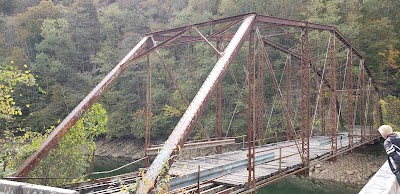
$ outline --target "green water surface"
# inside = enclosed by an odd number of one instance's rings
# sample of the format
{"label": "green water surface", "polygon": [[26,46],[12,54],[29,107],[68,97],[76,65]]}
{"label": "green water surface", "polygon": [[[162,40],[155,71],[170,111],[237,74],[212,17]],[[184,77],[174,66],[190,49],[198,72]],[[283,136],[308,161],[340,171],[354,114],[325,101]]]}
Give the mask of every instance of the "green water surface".
{"label": "green water surface", "polygon": [[257,191],[258,194],[356,194],[360,191],[362,186],[346,185],[337,182],[316,180],[309,178],[302,178],[293,176],[278,182],[274,183],[263,188]]}

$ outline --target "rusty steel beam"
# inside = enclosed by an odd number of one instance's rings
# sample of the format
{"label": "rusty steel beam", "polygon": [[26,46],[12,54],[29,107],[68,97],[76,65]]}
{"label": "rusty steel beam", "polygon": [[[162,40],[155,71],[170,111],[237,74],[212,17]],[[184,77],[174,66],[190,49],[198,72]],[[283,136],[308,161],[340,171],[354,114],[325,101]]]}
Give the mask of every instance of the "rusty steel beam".
{"label": "rusty steel beam", "polygon": [[215,52],[219,55],[221,55],[220,51],[213,45],[212,44],[196,27],[193,27],[195,30],[208,45],[213,48]]}
{"label": "rusty steel beam", "polygon": [[337,29],[333,26],[325,25],[312,23],[304,21],[302,21],[287,19],[269,16],[267,16],[257,15],[257,21],[260,22],[275,24],[286,26],[306,28],[317,30],[323,30],[334,31]]}
{"label": "rusty steel beam", "polygon": [[13,176],[18,177],[22,177],[27,176],[30,171],[39,164],[39,163],[60,140],[79,119],[90,107],[96,100],[106,89],[112,82],[118,78],[132,59],[136,59],[145,48],[149,42],[150,38],[146,36],[114,67],[111,71],[73,110],[54,130],[46,139],[36,151],[21,164]]}
{"label": "rusty steel beam", "polygon": [[150,139],[151,111],[151,92],[152,84],[151,80],[152,72],[152,65],[150,59],[150,55],[147,55],[147,69],[146,88],[146,115],[145,134],[145,140],[144,151],[146,159],[144,161],[144,167],[148,167],[149,165],[150,164],[148,155],[147,150],[150,146]]}
{"label": "rusty steel beam", "polygon": [[[220,140],[222,137],[222,96],[222,80],[220,80],[220,82],[217,87],[216,92],[216,123],[215,128],[216,138]],[[216,149],[217,154],[221,154],[222,152],[222,146],[217,146]],[[222,46],[221,47],[221,42],[218,42],[216,43],[218,51],[219,50],[221,50]],[[220,57],[220,54],[219,53],[216,55],[217,61]]]}
{"label": "rusty steel beam", "polygon": [[[243,18],[240,18],[236,20],[213,32],[213,33],[207,36],[206,38],[211,41],[230,41],[234,35],[230,34],[219,35],[225,32],[235,25],[241,22]],[[203,42],[204,40],[202,37],[198,36],[181,36],[173,42],[171,44],[165,45],[165,47],[174,46],[182,44],[199,42]],[[165,35],[153,34],[152,37],[157,41],[163,41],[167,40],[170,36],[171,35]]]}
{"label": "rusty steel beam", "polygon": [[[286,103],[288,107],[292,107],[292,68],[292,64],[291,55],[288,55],[288,60],[286,69],[285,74],[286,72]],[[286,139],[287,141],[291,140],[292,136],[292,130],[291,123],[287,122],[286,131]],[[292,115],[292,109],[289,109],[289,115]]]}
{"label": "rusty steel beam", "polygon": [[354,143],[354,137],[353,139],[354,131],[354,110],[353,83],[353,64],[352,49],[349,49],[347,59],[348,57],[348,61],[347,78],[348,76],[347,85],[347,99],[348,103],[347,107],[348,119],[348,133],[349,145],[350,149],[353,145]]}
{"label": "rusty steel beam", "polygon": [[240,19],[247,18],[248,15],[256,15],[256,13],[246,13],[248,14],[244,14],[230,17],[214,20],[209,21],[195,24],[193,25],[189,25],[176,28],[172,29],[165,30],[149,33],[145,35],[148,36],[156,34],[160,35],[163,34],[167,34],[181,31],[187,28],[192,26],[201,27],[207,26],[220,24],[228,22],[233,21]]}
{"label": "rusty steel beam", "polygon": [[[264,43],[282,52],[292,56],[297,59],[300,60],[301,60],[301,55],[295,52],[289,50],[289,49],[282,45],[276,42],[266,38],[263,38]],[[321,78],[323,78],[322,74],[311,62],[311,60],[309,60],[309,64],[311,68],[311,70],[315,73]],[[328,81],[325,79],[323,79],[324,83],[330,88],[330,86],[329,81]]]}
{"label": "rusty steel beam", "polygon": [[[352,49],[355,55],[359,57],[362,61],[363,60],[365,59],[361,52],[357,50],[351,42],[334,26],[318,24],[313,23],[305,21],[293,20],[281,18],[276,17],[268,16],[257,15],[257,18],[256,18],[258,22],[270,23],[284,26],[299,27],[306,27],[310,29],[319,30],[324,30],[334,32],[335,36],[345,45],[350,49]],[[371,70],[369,68],[366,63],[363,63],[364,68],[368,75],[368,77],[373,77],[372,74]],[[379,90],[374,83],[374,87],[376,91],[380,91]]]}
{"label": "rusty steel beam", "polygon": [[[302,155],[301,153],[303,164],[304,166],[308,166],[310,161],[310,134],[311,126],[310,111],[311,113],[310,106],[310,74],[309,61],[308,56],[309,58],[309,52],[308,48],[309,44],[308,39],[308,31],[307,27],[302,29],[301,40],[301,78],[300,82],[301,92],[301,105],[300,109],[301,115],[301,125]],[[307,177],[309,174],[307,170],[305,170],[304,173]]]}
{"label": "rusty steel beam", "polygon": [[360,118],[361,136],[361,142],[365,142],[365,112],[364,91],[364,81],[365,83],[364,76],[364,65],[363,67],[364,61],[362,60],[360,61],[359,72],[359,79],[360,91],[359,89],[360,95]]}
{"label": "rusty steel beam", "polygon": [[[306,27],[310,29],[319,30],[323,30],[327,31],[334,32],[335,36],[346,46],[354,51],[354,54],[358,56],[360,59],[364,59],[364,57],[344,35],[334,26],[318,24],[305,21],[294,20],[268,16],[257,15],[256,18],[257,22],[264,23],[268,23],[273,24],[277,26],[282,26],[299,27],[301,28]],[[240,19],[244,17],[249,14],[245,14],[222,19],[205,22],[194,25],[196,27],[200,27],[219,24]],[[180,31],[190,26],[185,26],[177,28],[168,30],[154,32],[146,35],[153,35],[157,36],[158,35],[162,36],[169,33]],[[364,67],[369,77],[372,77],[372,73],[368,66],[364,63]],[[379,91],[377,87],[374,85],[375,90]],[[196,39],[196,41],[201,41],[201,37],[200,39]],[[216,40],[209,39],[212,41],[218,41]],[[194,40],[191,37],[190,39]]]}
{"label": "rusty steel beam", "polygon": [[[337,108],[336,103],[337,97],[336,93],[337,83],[336,68],[337,64],[336,57],[336,43],[335,36],[331,36],[332,39],[329,48],[329,59],[330,83],[331,87],[329,91],[330,91],[330,122],[329,124],[331,137],[331,154],[334,155],[337,153],[337,115]],[[335,162],[336,158],[337,157],[335,157],[331,159]]]}
{"label": "rusty steel beam", "polygon": [[170,158],[171,155],[176,148],[182,146],[191,132],[195,124],[203,112],[206,105],[220,80],[222,79],[231,63],[250,32],[255,21],[255,14],[247,14],[241,25],[226,48],[223,54],[214,67],[189,106],[186,111],[165,143],[164,147],[157,156],[141,181],[140,181],[137,193],[140,194],[148,193],[153,188],[157,178],[162,172],[166,164],[171,163]]}
{"label": "rusty steel beam", "polygon": [[263,63],[264,57],[262,53],[259,57],[257,74],[257,78],[256,99],[258,104],[257,109],[257,130],[258,144],[263,145],[265,142],[264,128],[265,124],[264,115],[265,108],[264,89],[264,61]]}
{"label": "rusty steel beam", "polygon": [[[235,144],[235,139],[223,139],[219,140],[213,140],[202,142],[185,143],[182,147],[181,150],[199,149],[206,148],[214,147],[231,145]],[[162,146],[158,146],[156,147],[152,147],[147,149],[148,155],[157,155],[160,151],[162,148]]]}
{"label": "rusty steel beam", "polygon": [[150,36],[145,36],[123,59],[123,60],[114,67],[107,75],[75,108],[56,128],[46,139],[41,145],[36,152],[35,152],[26,160],[22,163],[14,174],[15,177],[20,177],[25,176],[35,167],[39,164],[39,163],[69,130],[78,120],[90,107],[96,100],[106,89],[112,82],[118,78],[121,73],[125,70],[128,65],[141,58],[147,55],[160,47],[173,41],[183,35],[191,29],[190,27],[186,27],[180,32],[161,43],[146,50],[145,48],[152,44]]}
{"label": "rusty steel beam", "polygon": [[368,99],[367,101],[368,105],[367,109],[368,108],[366,115],[368,119],[367,119],[369,127],[369,137],[370,141],[372,139],[373,129],[373,117],[372,113],[373,101],[372,99],[373,95],[371,93],[371,88],[372,82],[371,84],[371,79],[369,76],[368,81]]}
{"label": "rusty steel beam", "polygon": [[[325,104],[326,100],[326,96],[325,92],[322,93],[321,102],[321,119],[322,135],[325,136],[326,134],[326,102]],[[322,85],[322,90],[323,92],[324,90],[323,88],[326,86]]]}
{"label": "rusty steel beam", "polygon": [[[278,100],[282,107],[284,111],[285,118],[287,123],[287,127],[289,127],[289,131],[294,133],[293,134],[297,136],[296,132],[293,128],[293,123],[289,108],[287,104],[285,104],[285,101],[279,85],[277,80],[273,66],[269,58],[268,54],[261,38],[260,34],[258,34],[259,36],[259,41],[261,49],[262,54],[266,64],[267,64],[267,68],[272,80],[273,86],[275,92],[278,96]],[[295,136],[294,140],[299,153],[304,163],[304,158],[300,149],[298,146],[297,137],[296,138]]]}
{"label": "rusty steel beam", "polygon": [[[161,64],[166,72],[169,79],[172,83],[175,88],[178,92],[181,98],[185,103],[188,107],[190,103],[189,101],[188,101],[178,83],[172,74],[171,70],[168,67],[162,55],[158,49],[155,50],[155,51],[161,63]],[[210,140],[209,136],[207,132],[201,123],[197,123],[197,124],[204,136],[209,140]],[[153,46],[157,44],[156,43],[154,39],[152,37],[152,42]]]}
{"label": "rusty steel beam", "polygon": [[248,137],[248,155],[247,153],[248,164],[247,168],[248,172],[248,188],[251,189],[255,187],[255,137],[256,133],[255,129],[256,125],[255,96],[255,86],[256,88],[255,81],[255,50],[254,31],[252,31],[250,35],[249,41],[248,62]]}
{"label": "rusty steel beam", "polygon": [[257,18],[256,18],[258,22],[270,23],[277,24],[285,26],[298,27],[302,27],[300,28],[307,27],[308,29],[319,30],[331,31],[335,32],[335,36],[344,44],[349,48],[351,48],[354,52],[360,59],[364,59],[363,55],[358,51],[344,35],[339,32],[335,26],[325,25],[313,23],[305,21],[293,20],[268,16],[257,15]]}
{"label": "rusty steel beam", "polygon": [[[177,39],[173,42],[170,44],[178,44],[178,43],[182,44],[196,42],[202,42],[206,41],[200,36],[186,35],[185,36],[181,36],[181,37]],[[228,36],[218,35],[220,36],[206,37],[209,41],[229,41],[232,37],[233,36]],[[155,41],[164,41],[171,37],[170,35],[164,35],[154,34],[152,36]]]}

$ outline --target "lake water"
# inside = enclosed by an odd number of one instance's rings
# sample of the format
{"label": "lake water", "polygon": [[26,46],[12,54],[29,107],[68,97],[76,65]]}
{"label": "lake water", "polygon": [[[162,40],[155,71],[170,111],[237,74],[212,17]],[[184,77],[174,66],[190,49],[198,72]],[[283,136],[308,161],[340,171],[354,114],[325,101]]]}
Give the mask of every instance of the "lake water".
{"label": "lake water", "polygon": [[[293,176],[269,185],[257,191],[258,194],[357,194],[361,189],[361,187],[346,185],[337,182],[317,180],[309,178],[306,178]],[[105,171],[114,169],[119,167],[132,161],[134,161],[128,158],[116,158],[100,157],[96,157],[95,163],[95,167],[94,172]],[[122,169],[117,171],[110,174],[95,175],[94,178],[99,178],[131,172],[136,170],[141,167],[143,163],[139,161],[139,163]]]}
{"label": "lake water", "polygon": [[315,180],[316,179],[307,178],[292,176],[281,181],[274,183],[263,188],[257,191],[258,194],[357,194],[362,188],[361,186],[345,185],[341,183],[329,181]]}

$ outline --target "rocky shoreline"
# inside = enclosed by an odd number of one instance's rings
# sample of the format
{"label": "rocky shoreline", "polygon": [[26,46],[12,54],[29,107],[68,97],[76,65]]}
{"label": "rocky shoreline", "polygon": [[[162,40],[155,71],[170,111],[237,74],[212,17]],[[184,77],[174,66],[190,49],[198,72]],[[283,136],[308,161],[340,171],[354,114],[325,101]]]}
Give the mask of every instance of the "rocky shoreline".
{"label": "rocky shoreline", "polygon": [[346,153],[337,157],[337,159],[335,162],[329,161],[325,161],[320,163],[316,165],[310,169],[310,177],[316,179],[327,180],[345,183],[355,185],[365,185],[368,181],[379,169],[384,163],[387,159],[385,154],[381,145],[369,145],[365,148],[361,148],[357,150],[353,153]]}

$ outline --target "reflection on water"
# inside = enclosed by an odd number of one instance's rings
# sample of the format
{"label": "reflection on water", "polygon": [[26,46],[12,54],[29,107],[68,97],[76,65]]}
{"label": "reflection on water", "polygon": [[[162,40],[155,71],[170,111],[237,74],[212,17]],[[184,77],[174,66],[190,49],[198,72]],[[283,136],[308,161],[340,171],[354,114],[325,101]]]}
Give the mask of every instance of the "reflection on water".
{"label": "reflection on water", "polygon": [[293,176],[267,186],[257,191],[258,194],[357,194],[361,190],[362,186],[345,185],[341,183],[330,181],[318,180],[307,178],[297,177]]}

